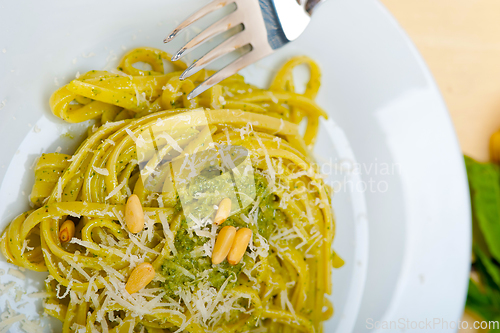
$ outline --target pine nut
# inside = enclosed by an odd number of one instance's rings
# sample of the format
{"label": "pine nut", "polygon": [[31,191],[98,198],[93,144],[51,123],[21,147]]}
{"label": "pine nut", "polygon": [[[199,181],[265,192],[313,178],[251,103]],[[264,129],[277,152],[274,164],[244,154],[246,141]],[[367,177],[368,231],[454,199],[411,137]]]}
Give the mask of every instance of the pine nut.
{"label": "pine nut", "polygon": [[225,226],[219,233],[216,239],[213,251],[212,258],[212,263],[215,265],[220,264],[227,256],[230,250],[234,240],[236,233],[236,228],[229,226]]}
{"label": "pine nut", "polygon": [[59,237],[60,241],[64,243],[67,242],[72,239],[75,233],[75,226],[74,222],[68,219],[63,222],[63,223],[60,228],[59,233]]}
{"label": "pine nut", "polygon": [[154,279],[155,275],[155,271],[153,266],[149,263],[142,263],[135,268],[131,273],[129,278],[126,284],[125,288],[130,295],[140,290],[146,286]]}
{"label": "pine nut", "polygon": [[219,203],[217,212],[214,221],[215,224],[218,225],[222,224],[229,217],[231,210],[231,199],[229,198],[225,198]]}
{"label": "pine nut", "polygon": [[134,234],[140,232],[144,227],[144,214],[142,206],[139,198],[136,194],[132,194],[128,199],[125,208],[125,222],[129,231]]}
{"label": "pine nut", "polygon": [[239,263],[243,257],[245,253],[249,243],[252,235],[252,231],[248,228],[242,228],[237,231],[231,248],[228,255],[227,260],[231,265],[235,265]]}

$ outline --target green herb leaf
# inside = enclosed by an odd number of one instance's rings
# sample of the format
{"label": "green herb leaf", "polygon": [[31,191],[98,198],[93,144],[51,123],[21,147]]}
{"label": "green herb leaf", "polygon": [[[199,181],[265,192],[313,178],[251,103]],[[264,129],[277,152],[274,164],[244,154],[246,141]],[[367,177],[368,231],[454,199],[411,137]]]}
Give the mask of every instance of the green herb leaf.
{"label": "green herb leaf", "polygon": [[[490,163],[480,163],[468,157],[465,157],[471,195],[471,201],[473,212],[473,217],[474,223],[477,223],[478,230],[474,231],[480,231],[481,235],[476,232],[474,234],[474,240],[486,255],[490,254],[500,263],[500,172],[498,166]],[[487,244],[480,244],[484,241]]]}

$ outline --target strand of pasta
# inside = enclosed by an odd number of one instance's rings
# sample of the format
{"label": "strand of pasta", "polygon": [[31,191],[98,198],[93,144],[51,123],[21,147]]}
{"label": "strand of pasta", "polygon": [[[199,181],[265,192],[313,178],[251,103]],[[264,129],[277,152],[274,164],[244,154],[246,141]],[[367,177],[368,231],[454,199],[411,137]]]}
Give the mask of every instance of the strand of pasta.
{"label": "strand of pasta", "polygon": [[[87,332],[93,332],[98,328],[112,332],[130,331],[142,325],[148,332],[159,333],[181,328],[187,332],[204,332],[205,328],[200,325],[189,309],[166,308],[160,304],[162,292],[152,291],[144,296],[118,296],[134,264],[126,258],[136,256],[135,260],[152,262],[157,269],[171,256],[173,250],[164,232],[165,220],[174,238],[184,216],[175,210],[175,193],[165,191],[165,184],[155,204],[150,201],[151,188],[144,185],[138,165],[141,160],[148,160],[150,168],[160,170],[156,184],[160,184],[171,172],[159,163],[166,157],[178,154],[167,139],[154,139],[158,154],[156,161],[138,150],[141,144],[148,144],[148,133],[160,124],[187,156],[210,138],[218,146],[237,145],[248,149],[254,167],[267,177],[268,188],[287,208],[280,208],[286,217],[286,232],[294,233],[292,238],[270,241],[272,252],[268,257],[259,256],[258,269],[245,278],[237,277],[237,287],[223,293],[232,300],[249,299],[249,314],[240,314],[235,323],[222,325],[223,331],[234,332],[265,324],[270,332],[322,332],[321,323],[333,314],[333,308],[323,295],[331,293],[331,263],[334,226],[327,191],[306,146],[313,146],[318,129],[319,117],[327,117],[326,113],[312,101],[319,89],[320,73],[316,64],[307,57],[293,58],[281,68],[267,92],[245,83],[241,75],[229,78],[191,101],[187,101],[187,92],[213,73],[203,70],[187,80],[179,81],[180,71],[187,67],[182,63],[172,63],[174,71],[164,75],[164,61],[170,62],[170,55],[157,49],[141,48],[126,53],[116,72],[92,71],[56,91],[50,101],[53,114],[69,122],[79,122],[97,118],[97,127],[81,145],[73,156],[58,154],[44,154],[35,167],[36,181],[30,198],[37,209],[24,213],[13,220],[0,239],[0,249],[6,258],[17,265],[38,271],[48,270],[51,278],[45,283],[50,296],[46,300],[46,312],[64,321],[63,332],[70,332],[76,324],[86,328]],[[131,192],[139,195],[151,224],[137,236],[128,233],[122,224],[124,204]],[[62,245],[59,239],[59,226],[69,216],[80,218],[73,243]],[[304,94],[296,94],[293,82],[293,69],[302,63],[309,66],[311,75]],[[130,312],[130,306],[140,299],[152,308],[139,315]],[[126,313],[117,326],[101,314],[120,312]],[[305,115],[308,119],[305,134],[301,137],[297,125]],[[143,61],[151,66],[151,71],[139,70],[132,65]],[[161,289],[156,281],[151,290]],[[191,131],[179,131],[179,126]],[[258,228],[248,225],[258,234]]]}

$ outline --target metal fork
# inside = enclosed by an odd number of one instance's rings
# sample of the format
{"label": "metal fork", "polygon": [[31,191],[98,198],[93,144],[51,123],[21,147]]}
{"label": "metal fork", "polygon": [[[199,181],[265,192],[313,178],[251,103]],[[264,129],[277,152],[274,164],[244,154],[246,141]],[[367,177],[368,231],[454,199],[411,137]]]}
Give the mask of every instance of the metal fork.
{"label": "metal fork", "polygon": [[250,50],[211,76],[189,93],[188,99],[192,99],[216,84],[247,66],[273,53],[274,51],[300,36],[310,22],[310,16],[316,5],[324,0],[214,0],[207,5],[189,17],[172,31],[172,33],[163,41],[166,43],[172,40],[184,29],[208,14],[231,4],[235,4],[236,8],[233,12],[216,22],[201,32],[186,44],[172,57],[172,61],[178,60],[183,56],[206,41],[234,27],[243,26],[242,30],[224,41],[196,61],[185,70],[179,78],[183,80],[212,62],[235,50],[245,48]]}

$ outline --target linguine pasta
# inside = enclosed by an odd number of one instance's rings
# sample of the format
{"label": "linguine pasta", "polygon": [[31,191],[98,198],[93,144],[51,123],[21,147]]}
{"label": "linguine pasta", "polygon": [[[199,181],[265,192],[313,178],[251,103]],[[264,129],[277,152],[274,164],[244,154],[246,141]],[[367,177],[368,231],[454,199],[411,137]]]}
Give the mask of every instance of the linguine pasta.
{"label": "linguine pasta", "polygon": [[[320,117],[328,117],[314,101],[320,85],[319,67],[308,57],[293,57],[277,73],[268,90],[249,85],[238,75],[229,78],[192,100],[187,100],[187,93],[213,73],[204,69],[182,82],[178,77],[186,67],[182,62],[173,62],[174,71],[164,74],[164,65],[172,56],[157,49],[139,48],[126,53],[116,71],[90,71],[52,94],[50,105],[54,114],[70,123],[93,121],[87,137],[73,155],[55,153],[43,154],[37,162],[31,199],[33,209],[16,217],[2,235],[0,249],[9,262],[31,270],[50,273],[45,283],[47,295],[44,304],[45,312],[63,321],[63,332],[321,332],[323,322],[333,315],[333,308],[326,296],[332,293],[331,270],[343,262],[333,251],[334,224],[330,200],[331,194],[309,152],[315,141]],[[212,265],[210,259],[218,232],[226,225],[252,229],[252,239],[240,263]],[[124,221],[125,204],[130,194],[137,194],[144,209],[144,229],[136,234],[129,232]],[[152,282],[138,292],[130,294],[124,288],[133,269],[144,262],[151,263],[156,273]],[[310,66],[310,79],[304,94],[295,93],[292,70],[301,63]],[[212,223],[217,206],[225,197],[233,201],[229,218],[219,226]],[[70,219],[75,225],[74,236],[67,243],[60,240],[60,225]],[[152,70],[140,70],[133,66],[139,62],[147,63]],[[297,125],[305,120],[305,133],[301,134]]]}

